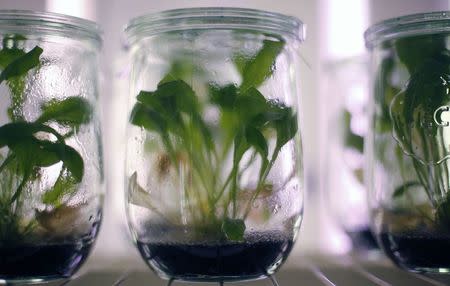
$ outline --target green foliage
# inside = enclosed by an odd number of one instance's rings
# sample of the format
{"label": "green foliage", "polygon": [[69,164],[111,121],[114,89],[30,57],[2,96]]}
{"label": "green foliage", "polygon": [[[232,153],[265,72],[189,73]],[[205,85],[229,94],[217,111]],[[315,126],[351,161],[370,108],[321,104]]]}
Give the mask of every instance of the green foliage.
{"label": "green foliage", "polygon": [[[21,242],[23,238],[27,236],[34,224],[31,222],[24,224],[20,214],[14,208],[20,209],[20,201],[15,206],[9,203],[20,181],[15,173],[16,166],[16,162],[3,158],[0,154],[0,158],[3,162],[0,168],[1,172],[0,189],[0,245],[9,245]],[[5,161],[10,161],[10,163],[6,169]]]}
{"label": "green foliage", "polygon": [[261,131],[253,127],[247,127],[245,131],[245,137],[248,144],[255,148],[258,153],[263,157],[263,159],[267,158],[268,154],[268,148],[266,140],[264,136],[261,132]]}
{"label": "green foliage", "polygon": [[6,67],[13,61],[23,57],[26,53],[22,50],[17,48],[7,48],[4,43],[3,45],[4,49],[0,50],[0,66],[3,71]]}
{"label": "green foliage", "polygon": [[406,37],[398,40],[395,43],[395,49],[400,60],[407,68],[410,74],[415,74],[418,68],[422,66],[425,61],[436,56],[445,51],[447,51],[446,46],[446,38],[445,34],[433,34],[429,35],[423,35],[410,37]]}
{"label": "green foliage", "polygon": [[[62,198],[76,189],[77,184],[82,181],[84,173],[84,163],[80,154],[73,148],[65,143],[65,139],[73,135],[83,124],[87,124],[92,118],[92,108],[86,100],[80,97],[70,97],[60,100],[52,100],[43,104],[41,108],[41,115],[33,122],[25,121],[22,114],[24,95],[24,88],[29,72],[41,65],[43,49],[38,46],[27,52],[19,47],[19,42],[26,41],[24,37],[16,35],[4,38],[3,47],[0,51],[0,84],[4,82],[8,85],[11,93],[11,102],[8,112],[11,122],[7,123],[0,127],[0,148],[7,147],[8,151],[6,158],[1,162],[0,169],[1,182],[6,182],[1,185],[0,196],[0,215],[3,219],[0,223],[0,243],[7,241],[18,241],[32,229],[35,223],[31,221],[24,227],[20,217],[20,207],[23,203],[22,191],[39,178],[39,168],[47,167],[62,162],[62,167],[58,178],[52,187],[44,193],[42,199],[43,203],[57,207],[62,204]],[[66,134],[61,134],[50,126],[53,122],[70,131]]]}
{"label": "green foliage", "polygon": [[[450,54],[446,43],[447,36],[443,34],[434,34],[408,37],[394,41],[393,46],[400,62],[410,74],[410,78],[402,92],[389,81],[393,73],[395,62],[393,56],[385,58],[380,67],[376,93],[382,110],[382,122],[392,128],[377,128],[377,132],[393,131],[395,137],[404,154],[410,156],[418,181],[406,182],[394,190],[393,197],[399,198],[421,186],[426,193],[431,205],[435,211],[435,221],[438,227],[450,225],[450,214],[448,190],[450,182],[449,166],[445,157],[450,151],[445,143],[443,129],[434,122],[434,113],[439,107],[450,104],[448,88],[450,81]],[[386,111],[389,107],[390,111],[390,118],[386,120]],[[400,166],[402,166],[403,155],[398,158]]]}
{"label": "green foliage", "polygon": [[[36,167],[47,167],[62,161],[64,165],[74,178],[75,182],[81,182],[84,170],[83,160],[77,151],[71,147],[65,144],[60,134],[48,126],[37,123],[18,122],[16,123],[9,123],[0,127],[0,147],[7,146],[11,152],[10,156],[13,156],[18,161],[23,173],[30,173]],[[39,139],[34,135],[39,132],[48,132],[58,137],[60,141],[53,142],[48,140]]]}
{"label": "green foliage", "polygon": [[222,223],[222,230],[228,240],[237,241],[242,241],[244,237],[244,233],[246,228],[245,225],[244,221],[241,219],[232,219],[226,218]]}
{"label": "green foliage", "polygon": [[344,142],[345,146],[355,149],[357,151],[362,154],[363,153],[364,145],[364,138],[352,132],[351,127],[351,114],[347,109],[344,113],[343,119],[344,137]]}
{"label": "green foliage", "polygon": [[211,102],[220,107],[223,111],[228,110],[232,110],[235,104],[236,99],[238,95],[238,89],[236,85],[230,84],[223,87],[220,87],[215,85],[211,85],[210,88],[210,98]]}
{"label": "green foliage", "polygon": [[[251,87],[257,88],[273,73],[275,61],[280,52],[283,50],[285,43],[283,40],[276,41],[270,40],[265,40],[262,48],[256,55],[256,56],[244,63],[237,61],[238,70],[242,69],[242,77],[241,90],[245,91],[246,90]],[[243,68],[239,68],[240,66]]]}
{"label": "green foliage", "polygon": [[69,194],[75,191],[76,189],[75,187],[78,182],[75,179],[73,175],[64,169],[60,174],[57,180],[54,185],[51,189],[44,193],[42,200],[44,204],[51,205],[58,207],[61,205],[62,201],[64,195]]}
{"label": "green foliage", "polygon": [[25,82],[28,72],[39,66],[39,58],[42,53],[42,49],[37,46],[29,52],[27,53],[22,49],[18,47],[19,43],[23,43],[26,39],[22,36],[14,35],[9,36],[5,36],[3,40],[3,47],[0,51],[0,68],[2,71],[0,74],[0,84],[6,80],[11,92],[12,103],[8,110],[8,114],[11,120],[23,120],[22,110],[22,106],[25,99],[24,91],[25,87]]}
{"label": "green foliage", "polygon": [[92,108],[88,102],[84,98],[78,97],[69,97],[63,100],[52,100],[41,106],[42,113],[36,122],[44,123],[53,121],[67,127],[78,128],[83,124],[88,123],[91,119],[92,112]]}
{"label": "green foliage", "polygon": [[[197,220],[196,229],[204,231],[205,227],[220,239],[239,241],[244,240],[245,220],[252,204],[266,184],[266,178],[282,147],[290,141],[297,133],[297,116],[293,109],[277,102],[269,100],[257,89],[273,73],[276,59],[284,47],[284,41],[265,40],[261,49],[250,60],[236,54],[234,61],[242,77],[241,85],[229,84],[222,86],[211,82],[207,87],[208,96],[205,103],[186,82],[192,80],[193,69],[181,68],[179,61],[173,64],[171,70],[162,78],[155,91],[140,91],[136,97],[137,101],[132,109],[130,120],[132,124],[159,135],[173,166],[180,166],[180,157],[189,168],[190,180],[189,185],[185,186],[186,198],[193,201],[186,204],[196,204],[190,215]],[[238,206],[237,195],[239,191],[238,180],[244,170],[242,160],[246,152],[254,152],[261,160],[258,183],[250,198],[244,206]],[[206,104],[214,106],[219,110],[218,131],[208,124],[202,116]],[[231,169],[226,171],[226,155],[232,153],[233,157]],[[270,139],[276,141],[275,147],[270,151],[269,144]],[[220,179],[223,173],[227,173],[224,182]],[[221,200],[223,205],[218,204]]]}
{"label": "green foliage", "polygon": [[0,84],[5,80],[11,79],[11,78],[25,75],[28,71],[38,66],[40,62],[39,58],[43,51],[40,47],[37,46],[27,53],[21,56],[17,57],[9,62],[0,74]]}
{"label": "green foliage", "polygon": [[273,121],[274,126],[277,132],[277,137],[276,150],[278,150],[294,137],[297,132],[298,128],[297,121],[297,116],[292,111],[292,109],[283,107],[278,109],[280,117]]}
{"label": "green foliage", "polygon": [[[403,115],[405,124],[415,124],[414,120],[423,120],[423,122],[433,122],[433,115],[435,110],[448,102],[449,98],[446,90],[446,86],[442,84],[442,81],[450,81],[450,56],[445,54],[438,54],[434,56],[423,60],[420,66],[416,67],[415,71],[407,85],[405,93]],[[432,135],[436,135],[437,130],[435,125],[433,129],[425,129],[432,132]],[[422,118],[413,118],[418,115],[422,115]]]}

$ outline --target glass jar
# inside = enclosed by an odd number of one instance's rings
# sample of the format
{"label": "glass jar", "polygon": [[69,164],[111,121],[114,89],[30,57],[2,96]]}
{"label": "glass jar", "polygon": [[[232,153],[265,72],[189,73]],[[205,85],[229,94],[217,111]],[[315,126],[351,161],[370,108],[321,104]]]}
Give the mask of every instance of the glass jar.
{"label": "glass jar", "polygon": [[400,267],[417,272],[450,272],[450,258],[445,251],[450,245],[450,171],[449,152],[450,56],[449,50],[450,36],[450,15],[447,11],[433,13],[412,15],[386,21],[372,27],[366,33],[366,43],[372,54],[374,69],[372,74],[374,95],[371,99],[371,130],[367,140],[369,202],[371,210],[372,226],[385,253]]}
{"label": "glass jar", "polygon": [[0,16],[0,212],[0,283],[31,283],[69,277],[83,264],[95,240],[101,217],[101,205],[103,194],[103,174],[101,156],[101,140],[97,108],[97,56],[101,42],[97,25],[86,20],[57,14],[2,10]]}
{"label": "glass jar", "polygon": [[365,258],[375,257],[378,248],[374,237],[370,230],[370,221],[367,200],[367,191],[363,182],[364,157],[363,153],[364,143],[364,137],[367,132],[367,106],[369,79],[368,60],[365,55],[347,58],[331,62],[326,65],[326,94],[330,95],[324,108],[327,119],[326,137],[324,149],[326,153],[324,158],[325,174],[325,190],[328,209],[330,214],[338,225],[350,237],[353,252]]}
{"label": "glass jar", "polygon": [[273,274],[286,259],[295,241],[302,217],[303,189],[300,135],[298,128],[298,47],[303,38],[303,25],[297,18],[256,10],[229,8],[195,8],[167,11],[140,17],[131,21],[126,29],[130,45],[131,63],[131,93],[129,99],[130,116],[128,125],[126,178],[128,183],[127,198],[127,210],[129,226],[142,257],[162,278],[177,280],[204,281],[221,281],[258,279]]}

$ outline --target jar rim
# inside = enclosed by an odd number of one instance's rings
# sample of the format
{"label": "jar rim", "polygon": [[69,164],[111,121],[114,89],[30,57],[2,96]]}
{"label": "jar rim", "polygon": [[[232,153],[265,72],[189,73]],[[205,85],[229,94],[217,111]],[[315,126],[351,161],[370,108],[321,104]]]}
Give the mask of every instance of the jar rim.
{"label": "jar rim", "polygon": [[200,7],[196,8],[187,8],[167,10],[155,13],[151,13],[136,17],[130,20],[124,30],[128,39],[128,43],[133,43],[141,36],[149,36],[169,32],[186,30],[219,29],[237,29],[258,31],[266,33],[274,33],[283,36],[291,37],[301,42],[305,40],[305,25],[301,20],[295,17],[268,11],[253,9],[230,7]]}
{"label": "jar rim", "polygon": [[98,44],[102,43],[101,34],[102,32],[98,24],[93,21],[73,16],[50,12],[43,12],[27,10],[8,10],[0,9],[0,31],[6,31],[15,33],[30,32],[58,33],[72,37],[87,38],[93,40]]}
{"label": "jar rim", "polygon": [[408,15],[385,20],[374,25],[368,28],[364,34],[367,49],[373,49],[375,46],[384,41],[402,37],[424,34],[430,34],[450,32],[450,11],[436,11],[438,12],[421,13]]}

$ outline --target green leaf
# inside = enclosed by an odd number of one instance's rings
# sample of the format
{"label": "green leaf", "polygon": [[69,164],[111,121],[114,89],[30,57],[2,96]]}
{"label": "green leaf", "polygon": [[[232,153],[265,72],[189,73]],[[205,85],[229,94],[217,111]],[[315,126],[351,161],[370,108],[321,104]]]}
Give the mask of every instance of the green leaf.
{"label": "green leaf", "polygon": [[245,133],[245,129],[241,129],[236,135],[234,141],[234,147],[233,164],[236,169],[241,159],[244,154],[250,147],[246,139]]}
{"label": "green leaf", "polygon": [[27,54],[21,49],[17,48],[17,41],[23,38],[19,35],[15,35],[13,36],[5,37],[3,41],[3,48],[0,52],[0,67],[3,71],[0,75],[0,83],[6,79],[9,88],[11,92],[11,104],[8,110],[8,114],[11,120],[16,121],[23,120],[22,109],[24,99],[25,79],[27,70],[39,65],[39,55],[41,51],[38,46]]}
{"label": "green leaf", "polygon": [[229,110],[233,109],[235,102],[236,99],[238,95],[238,89],[235,84],[230,84],[223,87],[220,87],[216,85],[210,83],[209,88],[209,93],[211,102],[215,104],[220,107],[220,108],[225,110]]}
{"label": "green leaf", "polygon": [[146,91],[140,91],[136,98],[139,103],[144,105],[145,106],[161,113],[165,113],[166,112],[163,107],[161,100],[157,95],[156,92]]}
{"label": "green leaf", "polygon": [[63,100],[53,100],[41,106],[42,113],[37,122],[43,123],[51,121],[54,121],[62,125],[78,128],[80,125],[88,123],[91,119],[93,110],[91,106],[88,101],[83,98],[79,97],[69,97]]}
{"label": "green leaf", "polygon": [[18,76],[22,76],[26,74],[30,70],[36,67],[40,64],[39,58],[43,51],[38,45],[30,51],[22,56],[15,59],[6,66],[0,75],[0,83],[5,80]]}
{"label": "green leaf", "polygon": [[166,74],[166,76],[158,83],[158,87],[159,86],[165,83],[177,80],[177,78],[170,73]]}
{"label": "green leaf", "polygon": [[0,127],[0,148],[6,146],[10,147],[18,142],[26,140],[34,134],[40,130],[36,125],[32,123],[22,122],[17,122],[13,123],[9,123],[4,125]]}
{"label": "green leaf", "polygon": [[57,180],[51,189],[47,191],[43,194],[42,200],[44,204],[52,205],[57,207],[57,206],[61,205],[61,200],[64,195],[72,193],[76,190],[75,186],[76,182],[71,174],[67,172],[63,169],[60,174]]}
{"label": "green leaf", "polygon": [[[78,183],[82,180],[84,169],[83,161],[79,153],[71,147],[65,144],[61,136],[55,131],[49,127],[38,123],[17,122],[6,124],[0,127],[0,147],[7,145],[16,155],[25,171],[34,167],[44,167],[52,165],[60,161],[64,164],[74,177]],[[38,132],[46,132],[57,136],[58,142],[53,142],[46,140],[39,140],[33,135]]]}
{"label": "green leaf", "polygon": [[431,117],[425,122],[434,122],[432,118],[435,110],[441,106],[446,104],[449,98],[447,92],[448,87],[442,84],[442,80],[450,81],[450,56],[445,54],[438,54],[431,58],[425,59],[420,66],[416,68],[416,72],[412,76],[407,85],[405,93],[403,115],[405,119],[406,123],[413,123],[416,112],[419,108],[423,111],[423,115]]}
{"label": "green leaf", "polygon": [[395,189],[393,194],[392,197],[394,198],[398,198],[404,195],[408,189],[415,187],[419,187],[423,185],[419,182],[412,181],[414,182],[408,182],[400,186]]}
{"label": "green leaf", "polygon": [[258,88],[273,72],[276,59],[281,51],[283,50],[285,43],[283,40],[275,41],[269,40],[265,40],[261,49],[253,59],[249,60],[244,69],[242,77],[241,90],[245,91],[251,87]]}
{"label": "green leaf", "polygon": [[268,154],[268,148],[266,140],[262,133],[257,129],[252,127],[248,127],[245,131],[246,141],[252,146],[260,153],[263,158],[267,158]]}
{"label": "green leaf", "polygon": [[27,136],[29,137],[24,137],[16,143],[10,146],[10,148],[19,160],[20,164],[26,167],[23,169],[27,169],[28,167],[32,168],[36,166],[39,167],[47,167],[57,163],[61,161],[59,156],[53,151],[48,147],[53,143],[49,141],[36,139],[34,136]]}
{"label": "green leaf", "polygon": [[269,110],[269,106],[266,99],[264,97],[256,88],[251,88],[246,92],[235,100],[235,105],[234,110],[237,114],[242,124],[246,124],[252,119],[261,114]]}
{"label": "green leaf", "polygon": [[274,121],[274,125],[277,132],[277,141],[276,145],[279,150],[283,146],[289,141],[296,135],[298,129],[297,118],[296,114],[294,113],[293,112],[291,108],[286,107],[285,112],[285,116],[281,119]]}
{"label": "green leaf", "polygon": [[195,63],[191,60],[178,59],[174,60],[170,67],[168,72],[160,82],[158,85],[161,85],[165,83],[177,80],[181,80],[188,81],[192,80],[192,79],[194,72],[199,72],[196,68],[196,67]]}
{"label": "green leaf", "polygon": [[[175,80],[166,82],[160,83],[155,92],[141,91],[137,97],[138,103],[133,107],[131,122],[133,124],[141,126],[148,130],[152,130],[164,134],[170,132],[176,135],[182,139],[184,143],[196,148],[203,148],[200,146],[206,146],[209,150],[214,149],[211,132],[201,116],[200,106],[197,100],[197,97],[191,87],[182,80]],[[183,117],[182,113],[187,115]]]}
{"label": "green leaf", "polygon": [[214,144],[211,132],[208,127],[199,114],[195,113],[191,115],[191,119],[193,123],[193,128],[199,130],[201,134],[202,138],[201,139],[205,145],[210,151],[214,148]]}
{"label": "green leaf", "polygon": [[12,62],[17,59],[25,55],[26,54],[23,50],[15,48],[2,48],[4,49],[0,50],[0,68],[3,70]]}
{"label": "green leaf", "polygon": [[40,167],[47,167],[62,161],[64,165],[73,176],[76,182],[81,182],[83,177],[84,169],[84,164],[80,154],[74,149],[66,144],[44,140],[39,140],[32,136],[23,139],[10,147],[10,148],[16,155],[21,163],[31,168],[35,166]]}
{"label": "green leaf", "polygon": [[430,35],[423,35],[410,37],[406,37],[398,39],[395,43],[395,49],[399,58],[402,63],[404,63],[410,73],[411,74],[415,73],[418,68],[422,65],[425,60],[438,54],[447,49],[446,46],[447,39],[446,35],[432,34]]}
{"label": "green leaf", "polygon": [[149,131],[155,131],[161,133],[165,133],[167,128],[167,124],[164,118],[159,114],[161,113],[156,112],[150,108],[146,107],[143,103],[136,103],[132,110],[131,115],[130,122],[135,125],[143,128]]}
{"label": "green leaf", "polygon": [[363,153],[364,147],[364,138],[361,136],[355,134],[348,130],[347,131],[345,135],[345,144],[346,146],[354,149],[360,153]]}
{"label": "green leaf", "polygon": [[38,132],[42,132],[49,133],[55,136],[60,142],[64,142],[64,140],[60,134],[53,129],[45,125],[39,123],[21,122],[14,122],[12,123],[8,123],[0,127],[0,148],[6,145],[10,147],[15,144],[24,140],[28,140],[28,138],[34,136],[32,135]]}
{"label": "green leaf", "polygon": [[82,158],[80,154],[73,148],[67,145],[58,143],[53,143],[59,145],[56,149],[60,158],[63,162],[64,165],[71,174],[77,183],[82,181],[83,176],[84,172],[84,163]]}
{"label": "green leaf", "polygon": [[360,153],[363,153],[364,145],[364,138],[352,132],[351,127],[351,114],[349,111],[345,110],[343,118],[343,123],[345,146],[349,147],[354,149]]}
{"label": "green leaf", "polygon": [[188,114],[192,114],[200,109],[199,108],[196,96],[193,90],[188,84],[181,80],[177,80],[175,81],[168,82],[159,86],[156,92],[157,96],[165,99],[168,98],[175,98],[175,102],[169,101],[168,104],[173,104],[176,106],[165,106],[166,110],[172,110],[184,112]]}
{"label": "green leaf", "polygon": [[23,49],[18,48],[18,42],[26,40],[24,36],[15,34],[17,35],[8,35],[4,36],[2,43],[2,48],[0,51],[0,67],[2,70],[7,67],[10,63],[16,59],[21,57],[26,54]]}
{"label": "green leaf", "polygon": [[178,80],[174,81],[166,82],[159,85],[156,91],[152,92],[146,91],[142,91],[137,95],[137,100],[151,110],[158,114],[160,118],[164,121],[167,129],[171,129],[171,131],[177,133],[183,126],[183,122],[181,113],[184,113],[190,116],[194,115],[195,116],[200,115],[199,106],[195,93],[184,81]]}
{"label": "green leaf", "polygon": [[233,57],[233,61],[236,67],[236,68],[240,74],[242,76],[244,73],[245,68],[249,61],[249,59],[244,55],[237,55]]}
{"label": "green leaf", "polygon": [[228,240],[235,241],[242,241],[244,240],[244,236],[245,230],[246,229],[245,222],[241,219],[232,219],[226,218],[222,223],[222,230]]}

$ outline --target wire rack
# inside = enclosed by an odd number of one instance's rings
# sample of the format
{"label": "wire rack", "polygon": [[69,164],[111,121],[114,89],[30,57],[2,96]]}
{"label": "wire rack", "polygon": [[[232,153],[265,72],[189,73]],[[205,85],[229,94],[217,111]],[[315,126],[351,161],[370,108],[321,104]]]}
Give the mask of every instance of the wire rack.
{"label": "wire rack", "polygon": [[[406,272],[395,267],[385,260],[373,262],[369,261],[363,261],[349,257],[323,257],[319,258],[303,258],[305,262],[295,265],[289,263],[277,273],[273,281],[269,279],[242,283],[230,283],[231,286],[269,286],[273,285],[288,286],[332,286],[336,285],[351,286],[387,286],[392,285],[397,286],[413,286],[417,285],[432,286],[441,286],[450,285],[450,275],[424,275]],[[43,284],[47,286],[150,286],[164,286],[168,285],[168,281],[161,280],[152,272],[148,269],[134,269],[126,268],[127,263],[124,263],[124,269],[108,270],[109,269],[97,270],[92,270],[85,273],[74,279]],[[198,284],[173,281],[172,286],[179,286],[196,285]],[[217,286],[221,283],[204,283],[199,285],[210,286],[214,285]],[[116,260],[116,264],[121,262]]]}

